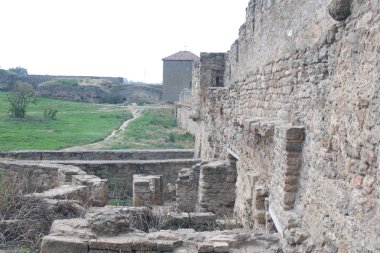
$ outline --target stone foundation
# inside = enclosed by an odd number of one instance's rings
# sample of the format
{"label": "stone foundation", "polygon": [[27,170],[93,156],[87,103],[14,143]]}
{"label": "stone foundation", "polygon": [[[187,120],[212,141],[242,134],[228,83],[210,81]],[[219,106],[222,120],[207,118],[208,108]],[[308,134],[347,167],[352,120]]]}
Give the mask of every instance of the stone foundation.
{"label": "stone foundation", "polygon": [[56,220],[51,227],[51,234],[43,238],[41,249],[41,253],[86,252],[147,252],[151,253],[176,252],[223,253],[233,252],[237,253],[250,252],[258,252],[265,253],[274,252],[279,249],[278,244],[279,240],[278,235],[262,236],[264,235],[257,235],[248,230],[240,229],[220,231],[204,232],[197,232],[193,229],[185,229],[182,227],[191,227],[195,226],[198,229],[206,229],[210,227],[210,224],[215,223],[216,216],[211,213],[168,213],[166,224],[173,229],[147,232],[138,231],[133,228],[133,217],[139,217],[149,209],[142,207],[137,208],[131,207],[115,207],[107,206],[103,208],[94,208],[90,209],[85,219]]}

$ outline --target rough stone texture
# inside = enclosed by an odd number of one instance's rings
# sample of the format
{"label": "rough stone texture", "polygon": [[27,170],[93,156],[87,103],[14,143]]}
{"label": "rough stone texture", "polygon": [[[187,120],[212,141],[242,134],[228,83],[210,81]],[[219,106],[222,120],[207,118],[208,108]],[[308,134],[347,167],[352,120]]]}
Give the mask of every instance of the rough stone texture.
{"label": "rough stone texture", "polygon": [[37,89],[38,96],[64,100],[93,103],[99,103],[103,102],[103,100],[107,95],[107,90],[102,87],[96,86],[84,86],[54,85],[39,85]]}
{"label": "rough stone texture", "polygon": [[171,159],[169,160],[149,160],[103,161],[53,161],[56,163],[61,163],[77,166],[90,175],[95,175],[101,178],[108,179],[109,187],[113,189],[116,189],[121,193],[132,195],[133,191],[133,175],[137,174],[156,175],[163,175],[164,192],[168,192],[167,186],[169,183],[174,185],[180,170],[185,167],[190,167],[200,162],[198,159]]}
{"label": "rough stone texture", "polygon": [[[329,0],[305,1],[277,1],[251,0],[247,9],[246,22],[240,29],[239,36],[226,57],[224,87],[211,87],[194,99],[194,103],[186,107],[177,106],[178,120],[193,120],[185,117],[191,105],[197,116],[196,124],[180,123],[184,126],[191,126],[196,134],[196,154],[203,159],[227,159],[229,149],[240,158],[237,164],[238,175],[235,208],[235,215],[247,226],[261,226],[254,221],[262,220],[262,216],[269,213],[279,232],[290,231],[289,242],[283,237],[284,252],[378,252],[380,212],[379,185],[380,100],[379,43],[380,33],[379,0],[353,1],[351,7],[351,15],[342,22],[335,22],[328,13]],[[300,126],[304,128],[304,140],[296,144],[286,141],[283,134],[279,135],[280,128]],[[258,188],[267,189],[268,208],[262,211],[262,199],[258,198]],[[300,244],[302,238],[289,228],[298,228],[309,236]],[[198,101],[205,101],[204,106],[197,107]]]}
{"label": "rough stone texture", "polygon": [[78,203],[84,207],[93,206],[104,206],[108,200],[108,184],[106,179],[101,179],[92,175],[88,175],[77,167],[68,165],[41,163],[22,161],[0,161],[0,173],[4,178],[4,183],[20,182],[21,188],[19,189],[21,193],[44,199],[48,203],[59,208],[59,203],[63,200]]}
{"label": "rough stone texture", "polygon": [[216,216],[214,213],[208,212],[203,213],[203,212],[189,212],[176,213],[172,212],[167,215],[168,223],[167,227],[174,229],[183,228],[191,228],[196,230],[197,231],[207,231],[212,230],[215,228],[216,220]]}
{"label": "rough stone texture", "polygon": [[134,103],[146,102],[147,103],[160,103],[162,98],[162,85],[157,85],[137,84],[130,84],[126,85],[122,85],[112,88],[112,93],[116,93],[120,95],[122,100],[125,104]]}
{"label": "rough stone texture", "polygon": [[[75,246],[82,252],[147,252],[151,253],[168,252],[233,252],[237,253],[250,252],[260,252],[264,253],[275,252],[279,249],[279,235],[256,235],[249,230],[239,229],[220,231],[213,231],[197,232],[193,229],[164,230],[147,233],[139,231],[132,231],[129,219],[140,210],[144,210],[147,208],[131,208],[111,207],[107,206],[103,208],[90,208],[90,213],[86,219],[55,220],[51,228],[50,235],[44,237],[42,244],[41,252],[77,252]],[[215,215],[210,213],[205,214],[189,213],[175,215],[186,223],[195,222],[202,225],[206,223],[215,221]]]}
{"label": "rough stone texture", "polygon": [[163,180],[162,175],[144,175],[138,174],[140,175],[133,175],[133,206],[141,206],[162,205],[163,203]]}
{"label": "rough stone texture", "polygon": [[105,179],[101,179],[98,177],[93,175],[89,175],[85,174],[87,175],[74,175],[72,178],[72,184],[75,185],[81,185],[86,186],[89,190],[90,200],[93,206],[103,206],[107,204],[108,198],[108,181]]}
{"label": "rough stone texture", "polygon": [[31,165],[26,163],[12,162],[6,162],[0,161],[0,171],[3,177],[5,182],[12,182],[12,178],[17,178],[23,182],[19,184],[24,188],[19,190],[25,193],[42,192],[58,186],[62,184],[66,180],[59,176],[59,169],[66,166],[57,166],[45,164],[35,164]]}
{"label": "rough stone texture", "polygon": [[196,210],[198,199],[198,190],[199,184],[200,168],[201,164],[197,164],[190,169],[189,168],[185,168],[179,171],[178,179],[176,181],[176,200],[177,208],[182,211],[187,212],[193,212]]}
{"label": "rough stone texture", "polygon": [[0,158],[6,159],[29,160],[98,160],[144,160],[167,159],[188,159],[193,158],[194,154],[193,150],[168,149],[166,150],[118,150],[84,151],[22,151],[0,152]]}
{"label": "rough stone texture", "polygon": [[328,6],[328,10],[331,17],[336,20],[339,21],[346,19],[351,13],[351,4],[352,0],[332,0]]}
{"label": "rough stone texture", "polygon": [[200,168],[199,186],[198,195],[198,210],[203,212],[207,211],[212,212],[220,216],[231,216],[232,214],[235,202],[235,186],[237,173],[236,170],[236,166],[228,164],[223,161],[217,161],[204,164]]}
{"label": "rough stone texture", "polygon": [[91,231],[98,235],[117,235],[121,233],[133,231],[135,230],[132,220],[141,212],[147,211],[147,209],[143,207],[117,207],[107,206],[104,208],[94,208],[90,209],[86,215],[86,219],[89,227]]}
{"label": "rough stone texture", "polygon": [[41,249],[41,253],[78,253],[88,252],[88,246],[87,242],[79,238],[69,237],[60,237],[58,241],[54,236],[45,236],[42,242]]}
{"label": "rough stone texture", "polygon": [[[44,160],[43,164],[53,163],[58,164],[71,165],[81,169],[90,175],[94,175],[103,179],[108,179],[108,184],[111,189],[117,189],[120,193],[132,195],[132,179],[134,174],[163,175],[164,193],[170,190],[167,184],[175,185],[179,170],[186,167],[190,167],[200,162],[200,159],[192,159],[194,152],[191,150],[146,150],[144,151],[85,151],[81,152],[49,151],[32,151],[6,152],[0,153],[0,157],[5,160],[14,159],[21,159],[30,164],[38,164],[40,160]],[[153,160],[161,157],[165,160]],[[48,186],[43,189],[49,189],[54,186]],[[41,179],[49,175],[41,175]],[[38,169],[32,173],[39,173]],[[45,183],[50,182],[44,179]]]}
{"label": "rough stone texture", "polygon": [[139,102],[158,103],[161,101],[162,91],[162,85],[148,85],[142,84],[138,85],[128,84],[122,84],[120,85],[108,85],[112,87],[93,85],[80,85],[76,86],[60,85],[39,85],[37,91],[39,96],[59,99],[84,102],[95,103],[114,102],[109,100],[109,97],[116,96],[117,93],[117,102],[126,104]]}

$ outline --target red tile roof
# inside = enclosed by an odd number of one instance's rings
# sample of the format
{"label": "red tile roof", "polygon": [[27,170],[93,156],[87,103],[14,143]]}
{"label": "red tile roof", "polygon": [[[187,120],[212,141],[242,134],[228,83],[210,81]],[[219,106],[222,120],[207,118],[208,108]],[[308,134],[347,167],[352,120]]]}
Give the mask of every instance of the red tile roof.
{"label": "red tile roof", "polygon": [[164,61],[195,61],[199,60],[199,57],[191,52],[189,51],[180,51],[174,54],[169,56],[162,59]]}

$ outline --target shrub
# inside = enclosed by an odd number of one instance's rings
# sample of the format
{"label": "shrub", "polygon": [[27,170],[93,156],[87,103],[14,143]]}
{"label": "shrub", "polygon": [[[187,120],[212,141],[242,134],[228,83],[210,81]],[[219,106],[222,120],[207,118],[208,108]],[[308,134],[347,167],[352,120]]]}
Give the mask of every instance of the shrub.
{"label": "shrub", "polygon": [[37,103],[37,99],[35,89],[29,84],[25,83],[17,82],[10,93],[9,93],[7,97],[9,104],[9,111],[12,117],[21,118],[25,117],[27,106],[30,103]]}
{"label": "shrub", "polygon": [[44,111],[43,116],[44,114],[44,118],[55,120],[57,117],[58,109],[54,107],[47,107],[49,108],[45,108]]}
{"label": "shrub", "polygon": [[18,67],[13,68],[9,68],[9,72],[10,71],[19,75],[28,75],[28,72],[26,68],[23,68],[18,66]]}

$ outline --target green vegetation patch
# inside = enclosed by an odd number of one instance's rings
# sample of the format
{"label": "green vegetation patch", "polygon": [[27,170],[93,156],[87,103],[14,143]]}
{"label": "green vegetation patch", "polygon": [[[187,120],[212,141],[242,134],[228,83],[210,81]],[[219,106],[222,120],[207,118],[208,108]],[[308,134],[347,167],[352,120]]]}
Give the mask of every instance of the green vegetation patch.
{"label": "green vegetation patch", "polygon": [[130,123],[125,131],[124,139],[115,144],[112,148],[115,149],[154,149],[177,148],[194,148],[194,136],[187,132],[177,127],[174,108],[158,108],[154,109],[145,109],[139,118]]}
{"label": "green vegetation patch", "polygon": [[[131,112],[122,106],[101,105],[63,101],[51,99],[40,99],[36,105],[32,104],[28,105],[28,111],[26,117],[21,119],[13,118],[9,116],[9,105],[6,97],[6,93],[0,91],[0,151],[19,150],[28,150],[32,149],[39,150],[50,150],[59,149],[88,144],[102,140],[114,130],[118,128],[122,122],[133,117]],[[44,117],[44,112],[46,108],[55,108],[57,112],[55,119]]]}

